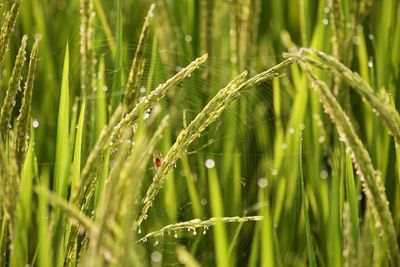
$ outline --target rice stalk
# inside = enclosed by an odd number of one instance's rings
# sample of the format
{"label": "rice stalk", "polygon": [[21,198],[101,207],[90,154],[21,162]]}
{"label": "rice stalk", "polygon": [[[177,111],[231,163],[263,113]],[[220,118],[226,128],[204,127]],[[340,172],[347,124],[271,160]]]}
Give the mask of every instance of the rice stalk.
{"label": "rice stalk", "polygon": [[32,93],[33,89],[36,66],[38,51],[39,42],[39,38],[36,38],[30,54],[30,59],[27,77],[24,87],[24,93],[20,109],[19,114],[16,121],[16,131],[17,135],[15,152],[16,156],[17,162],[23,162],[29,144],[30,134],[31,110]]}
{"label": "rice stalk", "polygon": [[93,27],[93,20],[94,16],[93,11],[93,5],[92,0],[80,0],[80,48],[81,80],[81,94],[88,94],[91,87],[92,80],[91,78],[94,73],[92,70],[92,65],[93,63],[91,57],[93,56],[92,54],[93,44],[91,38],[93,38]]}
{"label": "rice stalk", "polygon": [[[83,211],[86,210],[93,195],[97,182],[99,178],[98,173],[101,168],[101,163],[105,154],[104,152],[110,147],[115,147],[119,144],[117,138],[121,136],[121,131],[130,128],[138,118],[141,111],[145,110],[165,96],[167,92],[178,84],[185,78],[191,75],[194,70],[198,69],[201,64],[204,63],[207,58],[207,53],[195,60],[166,82],[158,87],[147,96],[141,99],[132,111],[127,114],[121,119],[122,111],[122,106],[119,106],[114,113],[109,123],[109,125],[104,128],[96,144],[89,155],[81,174],[81,181],[76,194],[73,198],[74,203]],[[74,253],[71,248],[77,233],[77,229],[73,228],[71,231],[68,254],[66,263],[73,258]]]}
{"label": "rice stalk", "polygon": [[103,28],[103,30],[106,36],[107,42],[111,51],[111,55],[115,55],[116,48],[115,47],[115,42],[109,23],[107,22],[107,18],[103,7],[100,1],[101,0],[94,0],[95,10],[96,8],[96,13],[98,16],[100,21]]}
{"label": "rice stalk", "polygon": [[35,189],[36,193],[44,196],[47,201],[51,206],[61,208],[63,212],[74,220],[74,224],[82,227],[87,232],[89,232],[95,228],[94,221],[86,215],[69,202],[60,197],[56,194],[50,191],[46,188],[42,186],[36,186]]}
{"label": "rice stalk", "polygon": [[244,83],[247,76],[247,71],[246,71],[239,75],[217,94],[187,127],[182,130],[179,134],[174,145],[169,150],[156,174],[153,178],[153,182],[148,189],[145,197],[143,200],[143,206],[142,211],[137,221],[137,226],[141,224],[143,220],[147,218],[147,211],[152,206],[152,202],[162,187],[169,171],[171,171],[177,160],[185,154],[188,147],[194,140],[198,138],[208,125],[212,123],[228,106],[233,99],[228,99],[233,97],[239,87]]}
{"label": "rice stalk", "polygon": [[318,266],[317,265],[315,254],[314,244],[312,235],[311,230],[310,218],[309,213],[309,201],[306,194],[305,183],[304,179],[303,166],[303,140],[302,133],[300,133],[300,137],[299,150],[299,166],[300,172],[301,194],[303,208],[304,220],[304,226],[306,234],[307,252],[309,264],[309,266],[314,267]]}
{"label": "rice stalk", "polygon": [[191,75],[192,72],[199,68],[202,63],[204,63],[207,58],[207,53],[195,60],[163,84],[160,85],[148,95],[140,100],[138,104],[128,113],[121,119],[122,111],[122,107],[118,107],[114,113],[109,123],[109,125],[104,128],[96,144],[90,153],[81,174],[81,183],[77,194],[74,198],[74,202],[83,210],[85,210],[93,194],[98,178],[96,174],[96,169],[99,168],[105,151],[109,146],[114,147],[121,132],[121,130],[133,126],[137,119],[140,112],[146,110],[165,96],[167,92],[178,85],[182,80]]}
{"label": "rice stalk", "polygon": [[328,6],[331,11],[330,14],[330,23],[332,30],[333,36],[331,40],[332,42],[332,47],[333,55],[340,59],[342,58],[343,53],[347,52],[349,51],[342,51],[341,49],[343,45],[344,37],[344,22],[343,13],[341,5],[342,5],[341,0],[328,0]]}
{"label": "rice stalk", "polygon": [[[129,265],[129,259],[133,251],[128,249],[133,244],[131,241],[136,235],[126,235],[127,231],[131,233],[132,219],[137,211],[136,209],[140,192],[141,181],[144,176],[147,165],[156,145],[162,137],[162,134],[168,124],[168,117],[165,117],[149,141],[143,133],[136,141],[133,147],[133,151],[127,158],[126,156],[132,148],[132,143],[122,143],[120,147],[123,151],[119,153],[113,169],[110,174],[107,183],[107,187],[105,195],[105,205],[96,221],[100,225],[100,229],[91,238],[91,242],[89,252],[91,256],[97,255],[88,261],[89,266],[99,266],[103,260],[108,261],[112,258],[116,262],[123,266]],[[124,139],[129,142],[132,132],[128,130],[124,132]],[[112,247],[108,246],[107,242],[115,245]],[[99,259],[101,261],[94,261],[93,258]]]}
{"label": "rice stalk", "polygon": [[[348,52],[346,48],[346,44],[344,42],[344,22],[341,0],[328,0],[328,6],[331,10],[330,15],[330,23],[333,35],[331,39],[332,47],[332,54],[340,60],[343,59],[343,54]],[[333,87],[333,91],[343,105],[344,103],[347,111],[349,102],[349,94],[347,90],[340,90],[340,78],[336,76],[332,78],[334,82]]]}
{"label": "rice stalk", "polygon": [[382,182],[380,173],[374,169],[370,156],[357,135],[349,119],[325,83],[317,78],[311,69],[309,65],[299,61],[300,66],[306,71],[315,88],[319,90],[322,102],[326,113],[329,114],[336,127],[339,134],[347,147],[346,151],[350,153],[366,194],[375,216],[377,230],[382,234],[386,244],[389,258],[393,266],[400,266],[400,258],[399,249],[396,236],[397,236],[393,221],[389,208],[389,203],[386,197],[385,188]]}
{"label": "rice stalk", "polygon": [[11,34],[14,30],[17,18],[19,13],[20,1],[21,0],[16,0],[9,11],[5,14],[4,21],[1,28],[0,39],[0,63],[1,65],[3,61],[8,47],[9,41]]}
{"label": "rice stalk", "polygon": [[[90,234],[90,242],[88,252],[87,266],[102,266],[103,257],[105,261],[107,258],[102,251],[105,247],[109,252],[113,248],[107,246],[106,239],[110,238],[115,239],[116,235],[120,236],[121,231],[116,216],[121,208],[117,206],[121,204],[121,199],[126,198],[124,191],[127,189],[119,186],[119,176],[124,170],[122,169],[128,160],[129,153],[132,148],[131,138],[132,132],[127,130],[123,132],[123,139],[127,142],[122,142],[119,147],[119,151],[115,161],[114,165],[109,174],[106,181],[107,185],[105,189],[104,204],[101,209],[96,211],[98,215],[95,220],[99,225],[99,230]],[[74,240],[70,238],[70,243],[71,245]],[[67,250],[70,250],[71,246],[68,246]],[[122,188],[121,192],[117,191]]]}
{"label": "rice stalk", "polygon": [[224,217],[218,218],[214,217],[207,220],[194,219],[192,220],[168,225],[159,230],[148,233],[136,242],[146,242],[150,238],[155,238],[163,236],[166,234],[171,235],[169,234],[174,233],[174,237],[177,238],[178,236],[178,232],[186,231],[188,232],[192,231],[193,236],[194,235],[198,234],[196,229],[200,228],[204,228],[202,232],[204,235],[208,231],[210,226],[214,226],[217,222],[226,223],[240,223],[254,221],[262,221],[263,216],[247,216],[243,217],[236,216],[232,217]]}
{"label": "rice stalk", "polygon": [[[8,233],[11,238],[14,233],[17,205],[18,201],[20,178],[18,171],[17,166],[12,150],[8,150],[11,154],[7,154],[7,150],[5,149],[4,144],[2,140],[0,140],[0,190],[2,198],[2,202],[3,208],[8,225]],[[9,245],[12,247],[12,244]]]}
{"label": "rice stalk", "polygon": [[343,258],[343,266],[346,267],[356,266],[356,262],[357,256],[356,249],[354,249],[358,246],[354,243],[359,241],[355,240],[354,241],[351,231],[352,224],[350,214],[350,207],[348,202],[345,202],[343,208],[343,254],[342,252]]}
{"label": "rice stalk", "polygon": [[5,98],[1,109],[0,118],[0,125],[1,139],[5,142],[7,135],[8,131],[11,127],[11,115],[16,102],[16,98],[17,92],[21,90],[20,86],[21,76],[22,69],[24,65],[26,57],[25,53],[25,49],[27,44],[27,39],[29,38],[25,34],[22,39],[20,48],[19,49],[11,76],[9,80],[8,86]]}
{"label": "rice stalk", "polygon": [[[215,1],[211,0],[203,0],[205,1],[201,1],[203,6],[203,12],[202,21],[204,21],[204,29],[203,31],[205,34],[202,39],[206,41],[204,47],[210,57],[210,59],[213,59],[214,55],[214,48],[213,50],[214,42],[214,34],[213,30],[214,26]],[[213,78],[213,74],[211,66],[211,61],[210,61],[206,64],[205,79],[207,83],[207,84],[211,85],[212,83]]]}
{"label": "rice stalk", "polygon": [[75,195],[72,197],[75,204],[78,205],[81,210],[86,210],[88,204],[92,196],[96,184],[98,179],[97,173],[101,167],[104,156],[109,144],[109,142],[112,132],[113,126],[117,124],[122,114],[122,108],[120,105],[114,112],[114,113],[110,120],[109,124],[105,126],[96,144],[91,151],[82,170],[80,179],[80,183],[77,189],[74,193]]}
{"label": "rice stalk", "polygon": [[124,103],[127,110],[131,110],[134,106],[138,100],[140,83],[143,75],[144,66],[145,62],[144,55],[144,49],[146,40],[148,35],[150,20],[153,16],[153,11],[156,4],[152,4],[149,10],[144,22],[139,40],[131,66],[125,91]]}
{"label": "rice stalk", "polygon": [[95,16],[93,0],[80,0],[80,13],[81,17],[80,30],[80,57],[81,63],[81,94],[85,96],[87,101],[86,106],[87,110],[85,119],[87,130],[87,135],[86,142],[87,147],[91,147],[93,142],[94,134],[93,136],[94,128],[94,118],[95,92],[97,85],[95,70],[96,68],[96,64],[94,42],[94,28]]}
{"label": "rice stalk", "polygon": [[249,11],[248,7],[248,3],[241,3],[237,0],[232,1],[232,11],[230,17],[232,28],[230,36],[231,38],[231,62],[235,67],[239,71],[243,69],[244,65],[244,51],[246,45],[247,35],[247,31],[246,27],[247,27]]}
{"label": "rice stalk", "polygon": [[113,58],[113,66],[115,71],[113,75],[110,95],[114,97],[111,98],[111,103],[110,112],[112,112],[116,109],[120,102],[121,98],[120,93],[122,89],[122,85],[124,81],[125,75],[123,69],[124,67],[123,50],[123,5],[122,0],[113,1],[114,7],[117,13],[116,13],[115,34],[116,49]]}
{"label": "rice stalk", "polygon": [[229,107],[230,103],[236,99],[251,88],[268,80],[281,76],[286,69],[294,60],[290,58],[264,72],[256,75],[246,81],[247,70],[240,74],[228,84],[225,88],[221,89],[203,109],[189,125],[180,132],[174,144],[169,150],[156,174],[153,178],[153,182],[148,189],[145,197],[143,200],[143,207],[140,215],[137,220],[137,224],[140,225],[143,220],[147,218],[147,212],[156,196],[162,187],[169,172],[171,171],[177,160],[187,153],[188,146],[196,139],[198,138],[205,129],[221,115],[221,113]]}
{"label": "rice stalk", "polygon": [[[326,71],[333,76],[339,75],[341,77],[365,99],[371,106],[374,112],[378,114],[382,118],[384,123],[389,130],[389,133],[393,135],[398,144],[400,141],[400,115],[390,101],[388,94],[383,89],[377,95],[374,89],[365,81],[362,78],[358,73],[352,71],[335,58],[322,52],[307,48],[301,48],[297,56],[300,61],[311,64],[313,66]],[[309,56],[316,56],[320,61],[317,60]]]}
{"label": "rice stalk", "polygon": [[362,1],[358,1],[357,10],[357,17],[358,21],[362,21],[369,13],[371,11],[372,7],[374,4],[374,0],[360,0]]}
{"label": "rice stalk", "polygon": [[204,54],[204,55],[196,59],[192,62],[190,64],[164,83],[160,85],[155,89],[148,95],[142,98],[131,111],[124,116],[119,123],[114,126],[113,130],[110,145],[113,149],[118,143],[119,137],[121,133],[121,130],[127,127],[131,127],[134,129],[134,124],[138,119],[139,115],[143,112],[147,110],[153,105],[164,97],[169,90],[177,86],[181,81],[187,77],[190,77],[191,73],[200,67],[208,58],[208,54]]}

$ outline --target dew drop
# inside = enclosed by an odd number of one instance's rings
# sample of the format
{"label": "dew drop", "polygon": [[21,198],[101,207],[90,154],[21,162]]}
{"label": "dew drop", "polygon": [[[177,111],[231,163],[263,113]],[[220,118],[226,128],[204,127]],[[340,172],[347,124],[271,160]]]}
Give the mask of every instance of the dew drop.
{"label": "dew drop", "polygon": [[295,133],[295,129],[294,128],[290,128],[289,131],[290,134],[294,134]]}
{"label": "dew drop", "polygon": [[371,57],[368,62],[368,67],[371,68],[373,67],[373,61]]}
{"label": "dew drop", "polygon": [[39,121],[36,119],[34,119],[32,123],[32,127],[35,128],[35,129],[39,127]]}
{"label": "dew drop", "polygon": [[281,150],[286,150],[287,148],[287,144],[286,143],[282,143],[281,148],[283,149]]}
{"label": "dew drop", "polygon": [[374,36],[371,32],[368,36],[369,39],[372,40],[374,39]]}
{"label": "dew drop", "polygon": [[155,251],[151,253],[151,260],[156,263],[161,262],[162,258],[162,254],[158,251]]}
{"label": "dew drop", "polygon": [[147,113],[147,112],[143,115],[143,119],[146,120],[150,118],[150,113]]}
{"label": "dew drop", "polygon": [[326,170],[322,170],[320,173],[321,180],[322,179],[327,179],[328,175],[328,172]]}
{"label": "dew drop", "polygon": [[263,188],[267,187],[268,183],[268,180],[265,178],[260,178],[257,183],[258,185],[258,187]]}
{"label": "dew drop", "polygon": [[233,56],[231,58],[231,62],[232,64],[236,64],[237,62],[237,57]]}
{"label": "dew drop", "polygon": [[192,36],[190,35],[186,35],[185,38],[186,43],[187,42],[191,42],[192,40]]}
{"label": "dew drop", "polygon": [[215,167],[215,161],[212,159],[207,159],[205,162],[205,164],[206,168],[210,169]]}
{"label": "dew drop", "polygon": [[322,21],[323,25],[326,26],[330,23],[329,22],[328,19],[324,18]]}
{"label": "dew drop", "polygon": [[358,46],[360,43],[360,38],[358,36],[354,36],[352,39],[352,40],[354,44],[354,45]]}

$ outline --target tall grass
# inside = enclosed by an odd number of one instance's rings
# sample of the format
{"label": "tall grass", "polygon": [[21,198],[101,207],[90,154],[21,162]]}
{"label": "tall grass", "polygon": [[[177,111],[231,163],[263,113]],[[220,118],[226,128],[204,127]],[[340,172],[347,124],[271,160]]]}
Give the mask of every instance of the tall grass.
{"label": "tall grass", "polygon": [[400,6],[396,0],[377,1],[305,0],[264,1],[260,0],[228,1],[196,0],[116,1],[84,0],[43,2],[14,0],[1,2],[0,59],[0,266],[164,266],[181,264],[185,266],[400,266],[399,238],[400,116],[398,112],[400,78]]}

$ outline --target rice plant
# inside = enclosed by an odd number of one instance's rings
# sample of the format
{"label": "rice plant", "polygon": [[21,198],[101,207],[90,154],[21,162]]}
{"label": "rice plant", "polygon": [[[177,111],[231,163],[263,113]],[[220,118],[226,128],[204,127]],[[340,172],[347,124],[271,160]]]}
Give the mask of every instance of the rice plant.
{"label": "rice plant", "polygon": [[12,0],[0,2],[0,222],[0,266],[348,266],[400,266],[399,236],[400,116],[397,109],[400,99],[396,89],[400,86],[400,6],[396,0],[377,1],[307,0],[292,1],[150,0],[126,1],[79,0],[65,1]]}

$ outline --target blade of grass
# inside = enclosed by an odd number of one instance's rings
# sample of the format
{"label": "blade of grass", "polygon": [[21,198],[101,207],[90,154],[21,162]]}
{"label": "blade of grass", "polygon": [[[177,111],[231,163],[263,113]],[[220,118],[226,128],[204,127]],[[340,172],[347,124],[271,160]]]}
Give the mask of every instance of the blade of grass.
{"label": "blade of grass", "polygon": [[[53,251],[49,237],[51,234],[49,227],[49,215],[48,204],[47,206],[48,200],[44,194],[38,194],[38,216],[36,217],[38,226],[38,239],[39,249],[38,262],[39,266],[51,266],[52,262],[51,260],[53,253]],[[40,186],[45,187],[43,188],[48,188],[49,184],[49,174],[48,170],[44,169],[41,175],[41,179]]]}
{"label": "blade of grass", "polygon": [[81,165],[81,160],[82,140],[84,123],[86,102],[85,101],[85,97],[82,102],[77,128],[77,132],[76,133],[74,150],[73,159],[72,170],[71,191],[71,196],[75,192],[79,184]]}
{"label": "blade of grass", "polygon": [[354,241],[354,251],[358,252],[358,247],[360,240],[359,206],[358,201],[358,191],[355,184],[354,172],[350,157],[348,154],[346,157],[346,194],[347,200],[349,204],[349,208],[351,227],[352,240]]}
{"label": "blade of grass", "polygon": [[[64,61],[59,107],[57,131],[57,137],[55,161],[54,180],[53,186],[54,190],[60,198],[65,199],[67,192],[69,176],[68,174],[69,170],[69,161],[70,157],[68,152],[69,150],[69,46],[67,42]],[[63,262],[64,256],[63,252],[64,246],[63,236],[64,230],[64,219],[60,209],[58,209],[54,214],[55,230],[53,240],[53,244],[55,253],[54,264],[57,266],[61,266]]]}
{"label": "blade of grass", "polygon": [[332,175],[330,183],[329,198],[329,221],[327,227],[327,244],[328,266],[342,266],[342,250],[341,246],[342,242],[341,237],[342,232],[341,229],[341,218],[340,220],[341,213],[340,188],[340,184],[343,179],[344,167],[344,161],[342,156],[345,152],[343,148],[339,142],[335,140],[337,142],[334,146],[334,149],[331,157]]}
{"label": "blade of grass", "polygon": [[31,204],[32,200],[33,172],[33,137],[29,143],[26,157],[21,173],[21,178],[19,198],[17,206],[17,215],[15,224],[18,230],[14,232],[13,241],[13,248],[10,261],[10,266],[16,267],[21,266],[28,264],[28,251],[30,242],[29,235],[29,228],[31,224],[31,216],[32,208]]}
{"label": "blade of grass", "polygon": [[55,164],[55,171],[54,188],[57,193],[60,197],[65,198],[67,190],[68,182],[68,153],[66,153],[69,149],[69,46],[67,43],[65,54],[61,88],[59,110],[58,116],[57,137]]}
{"label": "blade of grass", "polygon": [[299,145],[299,168],[301,188],[302,201],[303,209],[304,223],[306,232],[307,246],[308,262],[309,266],[315,267],[318,266],[316,260],[315,253],[314,244],[311,231],[310,220],[308,210],[308,200],[306,194],[305,188],[305,184],[303,170],[303,161],[302,154],[303,156],[302,141],[302,137],[300,137],[301,139]]}
{"label": "blade of grass", "polygon": [[216,170],[213,168],[208,171],[209,181],[210,199],[212,215],[216,218],[214,234],[215,250],[217,266],[222,267],[226,267],[231,266],[231,262],[234,262],[234,256],[228,254],[228,238],[225,227],[223,223],[220,219],[224,216],[224,212],[221,192],[217,174]]}
{"label": "blade of grass", "polygon": [[114,59],[114,67],[115,71],[113,79],[113,82],[110,94],[111,96],[111,111],[114,111],[121,99],[122,88],[123,82],[123,36],[123,27],[122,4],[122,0],[116,0],[115,3],[117,10],[116,36],[115,37],[116,43],[116,47]]}
{"label": "blade of grass", "polygon": [[96,13],[99,17],[101,24],[106,36],[108,45],[111,51],[111,53],[114,57],[115,55],[115,51],[116,51],[114,38],[110,27],[105,14],[104,9],[100,1],[101,0],[94,0],[94,2],[95,8],[97,12]]}
{"label": "blade of grass", "polygon": [[263,206],[261,210],[261,214],[263,218],[261,225],[261,266],[263,267],[272,266],[276,266],[275,262],[274,247],[274,240],[273,235],[272,220],[270,212],[270,204],[268,198],[267,190],[259,190],[259,203],[262,203]]}

